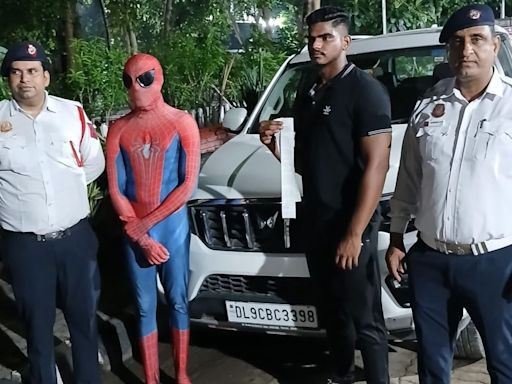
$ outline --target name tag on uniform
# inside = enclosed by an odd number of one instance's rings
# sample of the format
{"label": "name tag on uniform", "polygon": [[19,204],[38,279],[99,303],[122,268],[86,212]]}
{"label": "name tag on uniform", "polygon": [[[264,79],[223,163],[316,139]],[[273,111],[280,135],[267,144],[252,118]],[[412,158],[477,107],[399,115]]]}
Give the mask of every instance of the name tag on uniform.
{"label": "name tag on uniform", "polygon": [[445,122],[444,120],[432,119],[433,120],[429,120],[425,121],[424,126],[433,128],[440,127],[444,126]]}

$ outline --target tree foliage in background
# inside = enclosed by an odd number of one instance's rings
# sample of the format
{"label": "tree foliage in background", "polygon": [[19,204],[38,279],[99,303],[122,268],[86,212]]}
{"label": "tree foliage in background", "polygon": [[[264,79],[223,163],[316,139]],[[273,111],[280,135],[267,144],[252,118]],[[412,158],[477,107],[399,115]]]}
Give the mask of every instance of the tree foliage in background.
{"label": "tree foliage in background", "polygon": [[[130,54],[139,51],[139,43],[147,39],[156,41],[162,29],[163,13],[162,1],[158,0],[146,0],[142,1],[122,0],[104,0],[110,27],[113,37],[124,44]],[[142,44],[140,48],[144,49],[148,48],[146,44]]]}
{"label": "tree foliage in background", "polygon": [[0,100],[9,98],[10,96],[10,92],[7,83],[6,79],[0,77]]}
{"label": "tree foliage in background", "polygon": [[[224,67],[229,60],[229,54],[224,47],[224,43],[229,32],[229,22],[225,14],[223,1],[201,1],[194,9],[194,14],[186,18],[182,10],[177,10],[176,18],[179,22],[179,27],[175,25],[167,41],[163,41],[148,51],[159,59],[164,69],[165,79],[163,93],[166,100],[175,105],[185,109],[189,109],[208,104],[214,92],[213,86],[219,87]],[[208,28],[201,27],[208,24]]]}
{"label": "tree foliage in background", "polygon": [[[468,0],[386,0],[387,26],[387,32],[393,32],[411,29],[422,28],[428,28],[434,25],[442,26],[451,13],[456,9],[464,5],[468,4]],[[348,11],[352,16],[353,25],[352,34],[379,34],[383,32],[382,27],[382,14],[381,12],[382,4],[381,0],[324,0],[321,5],[337,5],[342,7]],[[492,0],[490,1],[476,1],[488,4],[495,10],[495,14],[499,15],[500,0]],[[507,0],[508,5],[511,6],[511,1]]]}
{"label": "tree foliage in background", "polygon": [[242,100],[244,104],[250,112],[255,106],[259,98],[277,70],[283,62],[287,55],[285,51],[276,42],[269,40],[264,32],[254,31],[252,37],[246,44],[244,55],[239,55],[235,58],[233,74],[229,82],[230,87],[227,90],[228,97],[235,100],[237,99]]}
{"label": "tree foliage in background", "polygon": [[126,91],[123,85],[121,76],[124,65],[128,57],[128,53],[122,49],[116,47],[108,49],[106,43],[103,39],[96,38],[88,41],[76,39],[71,42],[74,53],[74,65],[65,78],[67,85],[74,92],[74,99],[80,101],[91,116],[104,117],[108,119],[112,111],[117,111],[127,107]]}
{"label": "tree foliage in background", "polygon": [[23,41],[29,39],[39,41],[44,44],[48,49],[53,50],[56,45],[56,40],[59,38],[58,33],[62,26],[65,15],[67,0],[55,0],[51,2],[32,0],[2,0],[0,11],[0,18],[2,26],[0,30],[0,45],[7,46],[17,41]]}
{"label": "tree foliage in background", "polygon": [[[160,59],[167,79],[163,90],[166,99],[178,107],[188,109],[220,100],[223,96],[235,103],[248,103],[244,98],[255,99],[286,56],[301,49],[304,43],[304,30],[303,19],[306,13],[320,5],[340,5],[352,15],[354,34],[377,34],[382,32],[381,11],[381,0],[163,0],[55,0],[51,1],[31,0],[2,0],[0,44],[6,46],[15,41],[31,39],[44,43],[53,60],[52,89],[60,94],[82,101],[92,114],[105,116],[127,102],[120,81],[123,61],[134,52],[150,52]],[[387,0],[388,32],[443,24],[450,12],[467,1],[464,0]],[[228,53],[224,47],[231,31],[241,39],[237,21],[251,18],[256,22],[251,38],[245,42],[244,52]],[[270,21],[277,17],[284,22],[278,32],[272,31]],[[487,1],[497,12],[500,0]],[[0,97],[6,97],[5,87],[0,82]],[[91,21],[102,19],[101,23]]]}
{"label": "tree foliage in background", "polygon": [[[158,0],[56,0],[52,2],[29,0],[16,1],[4,0],[0,12],[4,27],[0,32],[0,45],[7,46],[16,41],[33,40],[42,42],[53,62],[50,91],[82,102],[92,116],[108,116],[112,110],[127,106],[121,81],[122,63],[129,55],[139,51],[152,53],[161,61],[166,77],[163,92],[166,100],[183,109],[189,109],[225,98],[236,104],[243,103],[242,97],[250,93],[247,88],[256,88],[257,93],[267,83],[286,55],[295,52],[302,44],[302,39],[297,33],[295,5],[275,0],[168,0],[163,2]],[[254,29],[253,37],[246,42],[245,53],[230,53],[225,50],[229,34],[238,27],[236,21],[252,16],[257,25],[268,26]],[[272,36],[268,27],[270,19],[281,14],[286,21],[278,36]],[[15,20],[7,15],[18,14],[21,5],[24,11]],[[102,24],[93,20],[104,16],[107,17]],[[0,94],[3,99],[7,95],[5,86]],[[279,42],[272,41],[270,37],[277,38]],[[258,78],[251,75],[258,72]],[[108,42],[103,36],[109,36]]]}

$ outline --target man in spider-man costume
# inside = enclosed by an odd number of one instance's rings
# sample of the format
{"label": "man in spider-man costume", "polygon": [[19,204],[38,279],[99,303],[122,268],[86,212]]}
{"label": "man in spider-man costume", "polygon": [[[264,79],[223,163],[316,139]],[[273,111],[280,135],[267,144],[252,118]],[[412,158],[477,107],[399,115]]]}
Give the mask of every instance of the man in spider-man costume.
{"label": "man in spider-man costume", "polygon": [[196,186],[200,159],[200,141],[197,125],[192,117],[185,112],[171,107],[164,102],[161,93],[163,82],[163,71],[157,59],[147,54],[136,54],[129,59],[124,67],[123,80],[128,92],[132,111],[114,123],[109,131],[107,139],[107,169],[110,193],[114,207],[123,223],[126,236],[126,251],[129,272],[138,306],[140,321],[140,346],[147,384],[159,383],[158,338],[156,319],[157,293],[156,278],[159,274],[170,307],[169,322],[172,338],[176,384],[190,384],[186,369],[189,343],[189,324],[187,295],[190,235],[186,203]]}

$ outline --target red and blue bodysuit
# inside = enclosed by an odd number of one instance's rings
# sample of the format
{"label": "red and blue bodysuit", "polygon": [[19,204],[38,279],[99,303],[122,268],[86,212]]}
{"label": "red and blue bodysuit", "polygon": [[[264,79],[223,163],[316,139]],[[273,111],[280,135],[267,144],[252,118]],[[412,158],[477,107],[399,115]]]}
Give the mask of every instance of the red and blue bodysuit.
{"label": "red and blue bodysuit", "polygon": [[170,308],[169,321],[173,345],[173,354],[177,384],[190,384],[186,369],[189,340],[189,323],[187,289],[188,283],[190,234],[186,204],[196,186],[200,161],[200,143],[198,127],[194,119],[187,113],[167,105],[162,99],[163,71],[157,59],[147,54],[136,54],[127,61],[124,69],[123,80],[128,92],[131,108],[131,112],[114,123],[109,131],[107,139],[107,169],[110,193],[114,207],[124,225],[124,231],[126,235],[125,249],[128,261],[128,267],[138,307],[140,322],[140,346],[147,384],[159,383],[158,336],[156,317],[157,297],[157,272],[160,278]]}

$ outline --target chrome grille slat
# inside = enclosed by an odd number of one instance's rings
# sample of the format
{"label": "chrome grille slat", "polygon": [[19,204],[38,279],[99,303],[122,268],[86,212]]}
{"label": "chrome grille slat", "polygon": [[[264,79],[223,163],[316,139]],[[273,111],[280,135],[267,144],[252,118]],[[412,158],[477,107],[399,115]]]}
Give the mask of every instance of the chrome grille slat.
{"label": "chrome grille slat", "polygon": [[254,245],[250,220],[249,217],[249,213],[245,210],[242,214],[244,220],[245,230],[245,234],[247,242],[247,244],[250,249],[254,249]]}
{"label": "chrome grille slat", "polygon": [[[255,199],[251,201],[246,200],[234,201],[230,200],[214,201],[207,201],[189,204],[189,211],[194,223],[190,230],[207,246],[211,249],[218,250],[253,252],[274,252],[283,253],[303,251],[302,242],[304,237],[300,235],[301,227],[300,218],[296,220],[290,220],[289,227],[289,235],[285,242],[284,222],[281,216],[281,208],[280,201],[275,199]],[[290,245],[289,249],[284,245]]]}
{"label": "chrome grille slat", "polygon": [[226,215],[224,211],[221,211],[220,214],[222,225],[224,235],[224,239],[228,248],[232,246],[231,240],[229,234],[228,228],[227,226]]}
{"label": "chrome grille slat", "polygon": [[212,243],[210,233],[210,229],[208,223],[207,213],[203,211],[202,213],[201,211],[201,217],[202,219],[205,232],[205,239],[207,243],[207,244],[211,245]]}
{"label": "chrome grille slat", "polygon": [[285,219],[284,220],[284,244],[285,248],[290,248],[291,244],[290,239],[290,220],[291,219],[287,218]]}

